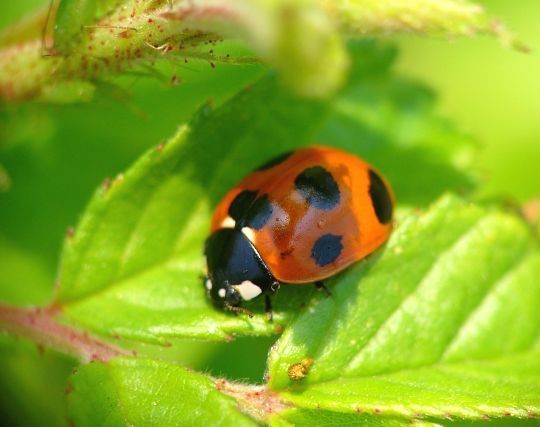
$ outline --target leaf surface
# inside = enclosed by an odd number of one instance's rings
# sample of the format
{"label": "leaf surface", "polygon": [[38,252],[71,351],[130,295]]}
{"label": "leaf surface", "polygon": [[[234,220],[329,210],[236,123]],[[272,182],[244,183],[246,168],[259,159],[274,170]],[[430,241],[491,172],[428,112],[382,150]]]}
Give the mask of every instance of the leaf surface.
{"label": "leaf surface", "polygon": [[[270,386],[301,407],[348,412],[360,411],[410,417],[417,415],[443,417],[447,414],[466,418],[511,415],[525,418],[540,411],[540,284],[536,278],[540,273],[540,254],[536,249],[527,226],[518,217],[469,204],[453,196],[445,196],[420,216],[411,215],[401,223],[382,253],[348,270],[335,279],[332,298],[313,299],[310,305],[288,328],[273,348],[269,357]],[[292,383],[287,374],[288,367],[308,357],[315,359],[313,365],[303,382]]]}
{"label": "leaf surface", "polygon": [[[363,43],[353,47],[358,60],[350,82],[343,92],[331,103],[305,100],[289,93],[271,76],[265,77],[215,110],[207,106],[168,143],[151,150],[127,171],[98,190],[71,238],[65,244],[56,301],[70,320],[100,333],[147,341],[164,343],[178,337],[225,339],[231,334],[274,334],[292,318],[313,292],[310,286],[283,286],[275,299],[275,324],[268,323],[263,315],[256,315],[252,320],[213,308],[206,297],[201,278],[203,267],[202,246],[207,233],[211,211],[223,195],[247,173],[279,153],[313,143],[320,143],[341,147],[364,157],[393,178],[398,198],[403,205],[425,203],[436,197],[449,186],[461,191],[471,187],[469,168],[451,159],[445,163],[444,157],[470,150],[470,142],[432,113],[432,97],[419,86],[395,80],[387,71],[394,52],[369,43]],[[412,175],[420,176],[422,170],[433,175],[420,192]],[[385,111],[387,120],[375,120],[370,114],[371,108]],[[263,312],[262,301],[257,301],[248,307],[258,313]],[[451,148],[445,147],[446,138],[455,140]]]}
{"label": "leaf surface", "polygon": [[[410,421],[402,418],[394,417],[384,417],[362,414],[351,414],[319,410],[299,409],[288,409],[273,416],[270,421],[270,427],[286,427],[316,425],[321,427],[338,426],[358,426],[367,425],[375,427],[400,427],[406,425],[410,425]],[[423,427],[428,427],[428,425],[424,425]]]}
{"label": "leaf surface", "polygon": [[217,391],[214,382],[209,378],[173,364],[146,359],[120,359],[111,360],[107,365],[96,362],[82,366],[78,370],[70,379],[68,387],[68,404],[70,420],[77,426],[165,426],[174,425],[197,426],[203,425],[220,426],[257,426],[254,421],[238,411],[236,402],[231,398]]}

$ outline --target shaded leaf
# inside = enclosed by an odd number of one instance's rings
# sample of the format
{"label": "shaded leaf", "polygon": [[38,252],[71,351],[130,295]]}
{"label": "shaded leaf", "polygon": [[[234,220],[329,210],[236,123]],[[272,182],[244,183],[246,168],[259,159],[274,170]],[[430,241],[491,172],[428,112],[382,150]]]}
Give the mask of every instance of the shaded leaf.
{"label": "shaded leaf", "polygon": [[117,426],[165,426],[174,425],[197,426],[203,425],[220,426],[256,426],[255,422],[238,411],[236,403],[233,399],[220,393],[211,379],[173,364],[145,359],[121,359],[114,359],[105,365],[97,362],[82,366],[70,379],[68,401],[69,415],[74,424],[81,427],[98,425]]}
{"label": "shaded leaf", "polygon": [[[536,279],[540,273],[540,253],[532,250],[533,244],[528,228],[517,217],[468,204],[452,196],[446,196],[420,216],[409,216],[393,234],[383,253],[348,270],[335,279],[332,298],[312,300],[311,304],[288,328],[273,348],[269,358],[270,386],[301,407],[347,412],[362,411],[411,417],[416,415],[473,417],[510,415],[525,417],[540,410],[540,286]],[[292,384],[287,375],[288,367],[306,357],[314,358],[313,365],[303,383]]]}
{"label": "shaded leaf", "polygon": [[65,427],[66,423],[65,396],[64,392],[66,380],[75,366],[75,362],[67,357],[62,357],[55,352],[44,351],[37,348],[35,344],[2,334],[0,338],[0,363],[3,369],[0,379],[0,392],[2,396],[0,403],[0,415],[4,426],[19,427],[43,425],[45,420],[48,427]]}
{"label": "shaded leaf", "polygon": [[[46,304],[50,299],[50,284],[53,279],[53,272],[48,270],[45,263],[36,254],[18,247],[8,240],[0,233],[0,270],[2,273],[0,276],[0,299],[4,302],[23,305],[24,304]],[[25,286],[16,286],[15,283],[25,283]]]}

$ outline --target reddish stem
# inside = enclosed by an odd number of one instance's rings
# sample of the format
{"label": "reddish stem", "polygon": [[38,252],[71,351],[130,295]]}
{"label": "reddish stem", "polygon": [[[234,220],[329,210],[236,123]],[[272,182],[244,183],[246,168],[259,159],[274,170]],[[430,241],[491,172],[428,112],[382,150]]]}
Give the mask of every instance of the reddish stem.
{"label": "reddish stem", "polygon": [[215,383],[217,390],[234,398],[240,403],[239,407],[244,412],[262,422],[266,422],[271,415],[282,411],[289,408],[289,404],[282,400],[278,394],[270,390],[265,386],[261,386],[247,385],[231,382],[224,379],[217,379]]}
{"label": "reddish stem", "polygon": [[0,331],[5,331],[9,333],[27,338],[41,346],[48,347],[73,356],[84,362],[96,360],[106,362],[113,357],[131,354],[110,344],[99,340],[80,330],[58,323],[55,317],[59,311],[48,308],[26,308],[14,307],[0,304]]}

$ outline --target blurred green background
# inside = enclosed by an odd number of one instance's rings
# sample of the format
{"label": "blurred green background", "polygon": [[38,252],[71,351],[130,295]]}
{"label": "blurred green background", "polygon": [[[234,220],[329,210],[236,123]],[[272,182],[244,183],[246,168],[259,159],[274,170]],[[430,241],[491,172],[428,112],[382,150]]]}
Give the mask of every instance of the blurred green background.
{"label": "blurred green background", "polygon": [[[168,82],[174,70],[172,64],[162,64],[163,79],[124,76],[119,82],[124,91],[102,87],[92,103],[65,106],[34,104],[0,109],[0,300],[20,304],[44,304],[49,300],[54,281],[61,241],[68,226],[74,224],[96,186],[106,178],[122,171],[147,148],[172,135],[178,124],[186,121],[197,107],[207,100],[219,103],[264,72],[263,66],[220,66],[213,69],[206,63],[191,62],[175,69],[182,83],[172,88]],[[439,96],[439,111],[479,141],[478,166],[482,174],[481,196],[510,198],[523,201],[540,196],[540,53],[540,2],[536,0],[508,1],[482,1],[492,14],[501,17],[533,51],[528,55],[503,48],[493,39],[426,40],[409,36],[398,39],[402,51],[396,68],[402,73],[429,84]],[[64,425],[63,390],[66,378],[74,367],[73,361],[48,351],[42,352],[29,344],[0,336],[0,418],[4,425],[50,425]],[[258,382],[262,380],[266,352],[273,340],[267,339],[240,339],[231,344],[198,344],[186,343],[173,350],[158,350],[197,369]],[[0,4],[0,29],[40,4],[40,0],[21,0]],[[226,52],[239,47],[224,44],[219,49]]]}

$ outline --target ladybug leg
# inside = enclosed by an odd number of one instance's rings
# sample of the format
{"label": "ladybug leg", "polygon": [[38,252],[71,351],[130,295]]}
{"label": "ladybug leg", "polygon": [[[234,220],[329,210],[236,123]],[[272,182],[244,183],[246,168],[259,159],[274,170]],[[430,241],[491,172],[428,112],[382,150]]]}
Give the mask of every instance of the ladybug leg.
{"label": "ladybug leg", "polygon": [[249,318],[253,318],[253,313],[249,310],[242,307],[237,306],[233,306],[227,303],[225,303],[224,306],[227,310],[232,312],[236,314],[240,314],[239,313],[247,315]]}
{"label": "ladybug leg", "polygon": [[273,316],[272,305],[270,295],[266,294],[265,297],[265,313],[266,311],[268,321],[271,322],[273,321]]}
{"label": "ladybug leg", "polygon": [[325,286],[324,282],[320,281],[318,281],[314,283],[314,284],[317,289],[323,291],[327,297],[330,297],[332,294],[330,290]]}

